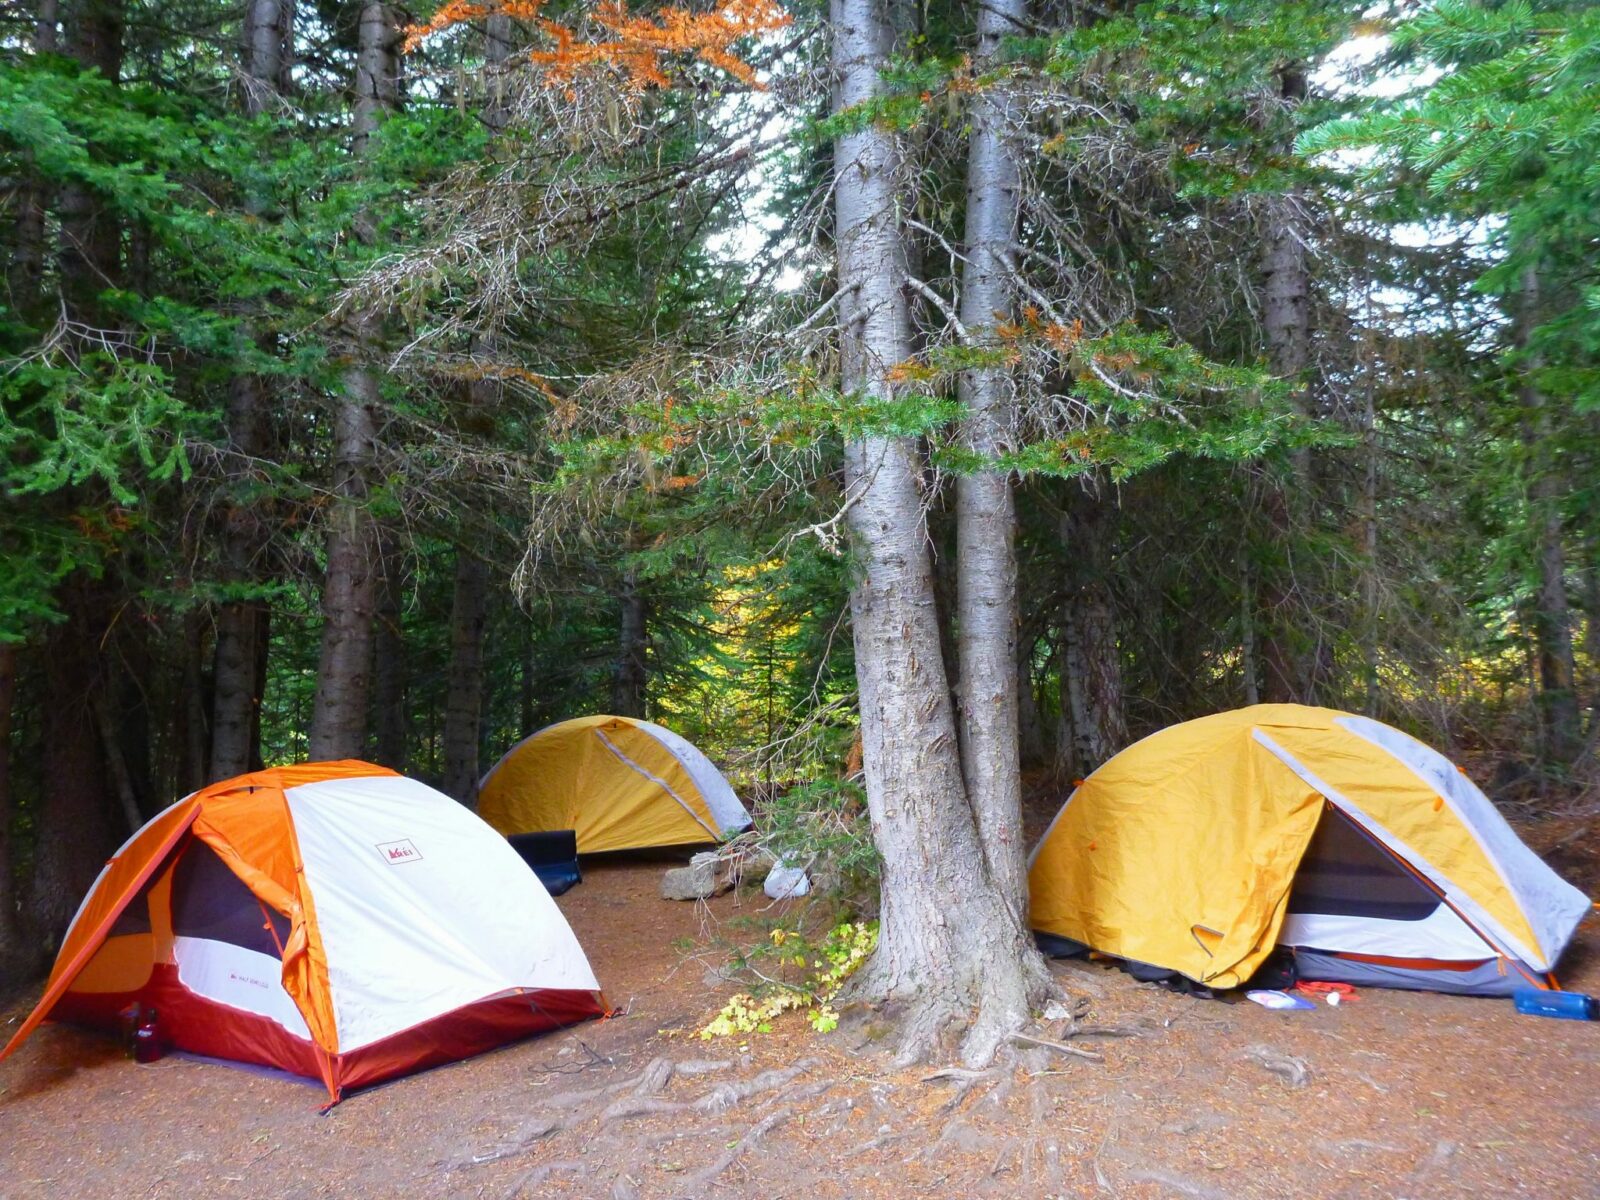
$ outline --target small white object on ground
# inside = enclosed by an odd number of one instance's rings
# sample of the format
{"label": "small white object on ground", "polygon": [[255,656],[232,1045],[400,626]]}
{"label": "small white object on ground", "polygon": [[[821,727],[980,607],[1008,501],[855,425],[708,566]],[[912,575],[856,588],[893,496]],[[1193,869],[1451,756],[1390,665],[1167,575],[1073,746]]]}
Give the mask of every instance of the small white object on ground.
{"label": "small white object on ground", "polygon": [[769,897],[775,899],[797,898],[808,894],[811,889],[810,881],[803,869],[790,866],[781,861],[770,870],[763,884],[763,891]]}
{"label": "small white object on ground", "polygon": [[1246,998],[1257,1004],[1270,1009],[1306,1009],[1314,1006],[1281,990],[1253,990],[1246,993]]}

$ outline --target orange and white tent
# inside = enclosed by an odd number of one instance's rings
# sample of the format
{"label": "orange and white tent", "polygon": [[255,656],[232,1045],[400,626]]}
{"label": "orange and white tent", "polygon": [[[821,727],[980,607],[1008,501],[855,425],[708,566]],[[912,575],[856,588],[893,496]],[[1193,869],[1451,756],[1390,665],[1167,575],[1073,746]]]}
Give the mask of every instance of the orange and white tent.
{"label": "orange and white tent", "polygon": [[506,842],[465,807],[415,780],[363,762],[341,761],[269,769],[206,787],[153,818],[107,863],[68,931],[42,999],[4,1050],[4,1058],[46,1018],[116,1029],[120,1012],[136,1002],[157,1010],[162,1040],[180,1050],[274,1067],[323,1081],[336,1101],[344,1091],[478,1053],[517,1038],[603,1014],[605,1004],[585,954],[545,888]]}

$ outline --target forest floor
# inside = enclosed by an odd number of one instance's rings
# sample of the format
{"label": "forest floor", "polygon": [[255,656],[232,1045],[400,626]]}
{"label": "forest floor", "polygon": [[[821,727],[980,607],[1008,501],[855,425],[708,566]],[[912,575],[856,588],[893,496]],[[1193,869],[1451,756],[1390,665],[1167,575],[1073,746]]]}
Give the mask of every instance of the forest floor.
{"label": "forest floor", "polygon": [[[661,863],[590,865],[584,882],[560,900],[619,1016],[555,1033],[358,1094],[322,1116],[320,1086],[175,1055],[140,1067],[97,1034],[46,1025],[0,1071],[0,1198],[29,1197],[598,1197],[1020,1197],[1195,1198],[1600,1197],[1600,1025],[1519,1016],[1508,1001],[1364,990],[1352,1004],[1288,1012],[1172,994],[1091,962],[1055,965],[1066,990],[1089,999],[1092,1022],[1130,1027],[1140,1036],[1075,1042],[1104,1056],[1100,1063],[1041,1052],[977,1080],[927,1081],[928,1070],[892,1070],[875,1050],[852,1046],[843,1031],[819,1037],[794,1016],[774,1033],[708,1043],[692,1035],[736,988],[716,972],[727,940],[755,940],[770,903],[758,894],[687,905],[658,899]],[[1600,993],[1600,920],[1590,916],[1564,966],[1567,986]],[[27,1012],[25,996],[0,1012],[0,1038]]]}

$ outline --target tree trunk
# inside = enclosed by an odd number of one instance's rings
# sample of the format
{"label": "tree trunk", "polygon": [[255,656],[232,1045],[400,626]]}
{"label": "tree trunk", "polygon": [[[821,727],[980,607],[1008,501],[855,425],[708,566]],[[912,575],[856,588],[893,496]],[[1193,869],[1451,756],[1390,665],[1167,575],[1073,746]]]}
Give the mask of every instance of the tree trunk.
{"label": "tree trunk", "polygon": [[[216,779],[229,778],[260,766],[260,713],[270,629],[270,607],[258,596],[237,594],[258,588],[265,577],[271,525],[267,499],[257,493],[262,480],[259,464],[270,456],[274,442],[270,382],[254,373],[239,373],[231,379],[225,414],[230,457],[225,488],[229,496],[222,533],[222,578],[228,598],[218,608],[213,665],[214,690],[211,757]],[[292,64],[294,0],[248,0],[245,9],[244,108],[250,117],[266,113],[288,89]],[[274,343],[253,329],[246,313],[238,332],[239,344],[270,352]],[[267,207],[261,195],[246,196],[246,211],[260,219]]]}
{"label": "tree trunk", "polygon": [[[464,545],[457,545],[451,624],[451,647],[443,737],[444,791],[469,807],[475,805],[480,770],[479,751],[482,738],[483,680],[483,646],[487,614],[489,572],[487,563]],[[484,59],[491,75],[491,94],[483,115],[486,125],[497,133],[504,129],[510,116],[497,69],[510,57],[511,21],[502,13],[487,18],[484,30]],[[468,385],[468,402],[474,414],[494,414],[500,400],[500,387],[491,379],[479,379]],[[479,347],[479,353],[491,353],[487,342]]]}
{"label": "tree trunk", "polygon": [[94,713],[103,696],[101,647],[111,634],[112,604],[100,580],[80,580],[68,585],[60,600],[68,618],[52,629],[44,645],[44,689],[41,735],[42,778],[46,782],[35,818],[36,840],[25,926],[48,946],[55,946],[103,865],[124,838],[130,818],[121,813]]}
{"label": "tree trunk", "polygon": [[[85,325],[99,326],[100,294],[115,285],[120,269],[120,227],[115,215],[97,193],[81,183],[62,188],[59,203],[60,226],[59,266],[63,296],[74,317]],[[123,0],[73,0],[66,11],[67,53],[83,68],[96,70],[104,79],[117,83],[123,56]]]}
{"label": "tree trunk", "polygon": [[210,780],[208,759],[210,747],[207,725],[207,683],[204,670],[206,611],[196,608],[185,614],[183,623],[182,662],[179,685],[172,708],[171,720],[176,742],[175,764],[169,787],[158,789],[157,795],[170,794],[174,798],[197,790]]}
{"label": "tree trunk", "polygon": [[[903,1021],[898,1057],[905,1063],[927,1056],[954,1030],[967,1026],[960,1055],[971,1064],[986,1063],[1009,1034],[1027,1023],[1049,980],[1020,918],[1020,898],[1004,894],[989,870],[974,810],[967,796],[936,613],[919,449],[908,437],[872,436],[850,442],[844,451],[850,534],[858,572],[850,592],[868,807],[882,861],[880,946],[850,988],[853,999],[895,1005]],[[895,134],[873,122],[840,135],[835,144],[835,200],[842,336],[841,373],[845,392],[885,398],[893,389],[887,374],[912,350],[905,238],[896,218],[900,156]],[[893,48],[893,26],[882,0],[831,0],[836,113],[870,101],[884,91],[880,75]]]}
{"label": "tree trunk", "polygon": [[519,729],[522,737],[530,736],[535,731],[533,727],[535,704],[535,644],[532,626],[526,615],[519,613],[518,617],[521,640],[521,658],[519,674]]}
{"label": "tree trunk", "polygon": [[1037,768],[1050,762],[1050,750],[1047,744],[1046,733],[1035,694],[1032,667],[1032,642],[1019,646],[1017,666],[1018,728],[1018,755],[1020,765],[1025,768]]}
{"label": "tree trunk", "polygon": [[1562,500],[1569,489],[1554,458],[1553,433],[1547,400],[1531,378],[1541,364],[1529,347],[1529,333],[1539,323],[1541,306],[1540,283],[1536,268],[1530,267],[1524,272],[1520,291],[1517,336],[1519,345],[1530,357],[1522,366],[1524,378],[1519,394],[1530,475],[1528,490],[1530,517],[1535,533],[1536,570],[1538,583],[1533,624],[1538,666],[1538,702],[1541,737],[1541,758],[1547,767],[1563,768],[1572,765],[1580,747],[1581,722],[1575,675],[1575,660],[1567,589]]}
{"label": "tree trunk", "polygon": [[620,599],[620,618],[618,652],[613,672],[612,711],[617,715],[643,719],[647,712],[648,663],[648,600],[638,587],[635,574],[629,571],[624,577]]}
{"label": "tree trunk", "polygon": [[[367,503],[376,466],[377,412],[381,397],[378,375],[368,364],[378,333],[375,315],[363,312],[351,320],[352,364],[345,370],[343,394],[335,415],[334,485],[322,610],[324,622],[316,694],[309,737],[309,753],[314,760],[359,756],[364,750],[370,679],[372,630],[377,579],[375,527]],[[370,0],[362,5],[359,24],[352,142],[357,157],[365,155],[382,118],[398,104],[401,36],[393,8]],[[370,217],[362,213],[354,220],[357,236],[369,241],[373,232]]]}
{"label": "tree trunk", "polygon": [[378,552],[382,575],[379,586],[374,633],[373,680],[373,760],[379,764],[401,772],[406,771],[409,760],[410,726],[408,709],[410,684],[404,630],[405,584],[405,559],[393,536],[383,536]]}
{"label": "tree trunk", "polygon": [[[218,605],[213,653],[213,689],[211,778],[224,780],[260,766],[260,708],[263,695],[271,609],[260,596],[235,596]],[[235,458],[226,486],[230,493],[222,533],[222,580],[230,593],[260,586],[270,539],[266,501],[254,491],[260,478],[257,463],[271,454],[271,416],[264,379],[254,375],[239,375],[231,381],[225,414],[231,453]]]}
{"label": "tree trunk", "polygon": [[323,622],[318,677],[307,747],[312,761],[359,757],[365,748],[378,558],[376,530],[367,502],[375,461],[377,376],[363,368],[353,367],[345,374],[345,394],[336,412],[334,496],[330,507],[327,564],[321,607]]}
{"label": "tree trunk", "polygon": [[[24,938],[19,912],[12,838],[15,813],[11,782],[11,761],[13,721],[18,664],[17,646],[0,642],[0,979],[17,982],[30,977],[38,965],[35,954]],[[0,1003],[6,999],[7,988],[0,986]]]}
{"label": "tree trunk", "polygon": [[1069,711],[1075,769],[1079,775],[1087,775],[1128,744],[1124,705],[1120,649],[1116,629],[1115,606],[1109,583],[1112,559],[1106,502],[1076,488],[1062,518],[1062,537],[1074,563],[1062,617],[1063,661],[1063,700]]}
{"label": "tree trunk", "polygon": [[489,575],[486,563],[466,549],[458,547],[451,620],[451,651],[443,738],[444,792],[470,807],[475,802],[479,770],[479,752],[483,682],[482,655]]}
{"label": "tree trunk", "polygon": [[[1311,648],[1305,625],[1307,605],[1296,571],[1293,541],[1304,532],[1310,509],[1312,467],[1309,449],[1291,452],[1289,481],[1269,477],[1265,502],[1274,548],[1269,570],[1263,580],[1266,617],[1261,634],[1260,656],[1265,672],[1265,698],[1270,702],[1315,703]],[[1265,197],[1262,260],[1262,315],[1269,365],[1274,375],[1291,382],[1294,407],[1305,417],[1311,410],[1309,381],[1306,377],[1310,361],[1310,276],[1302,195],[1294,190]],[[1280,73],[1278,103],[1289,109],[1304,101],[1307,89],[1304,69],[1291,66]]]}
{"label": "tree trunk", "polygon": [[1585,546],[1586,558],[1583,569],[1584,589],[1585,633],[1584,644],[1590,678],[1590,714],[1586,732],[1587,742],[1591,749],[1596,749],[1600,733],[1600,535],[1591,535]]}
{"label": "tree trunk", "polygon": [[[957,479],[957,625],[959,641],[960,744],[965,783],[993,883],[1025,923],[1026,895],[1018,734],[1017,604],[1012,481],[1009,470],[985,469]],[[1012,289],[1004,263],[1019,220],[1020,175],[1014,147],[1009,83],[1003,81],[980,90],[973,96],[966,182],[966,255],[959,314],[974,349],[996,352],[1001,347],[998,326],[1012,312]],[[1016,421],[1015,388],[1009,370],[997,364],[968,369],[959,375],[958,396],[968,413],[961,439],[975,455],[990,461],[1012,448]],[[979,9],[976,71],[993,70],[1004,38],[1028,32],[1026,0],[993,0]]]}

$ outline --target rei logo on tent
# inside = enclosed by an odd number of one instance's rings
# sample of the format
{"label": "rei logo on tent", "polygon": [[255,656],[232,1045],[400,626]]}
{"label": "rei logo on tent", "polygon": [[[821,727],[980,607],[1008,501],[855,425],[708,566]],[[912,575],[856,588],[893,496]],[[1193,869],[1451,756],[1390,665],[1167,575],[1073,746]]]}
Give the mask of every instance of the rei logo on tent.
{"label": "rei logo on tent", "polygon": [[377,844],[376,847],[384,857],[386,861],[392,865],[420,860],[422,857],[410,839],[402,839],[395,841]]}

